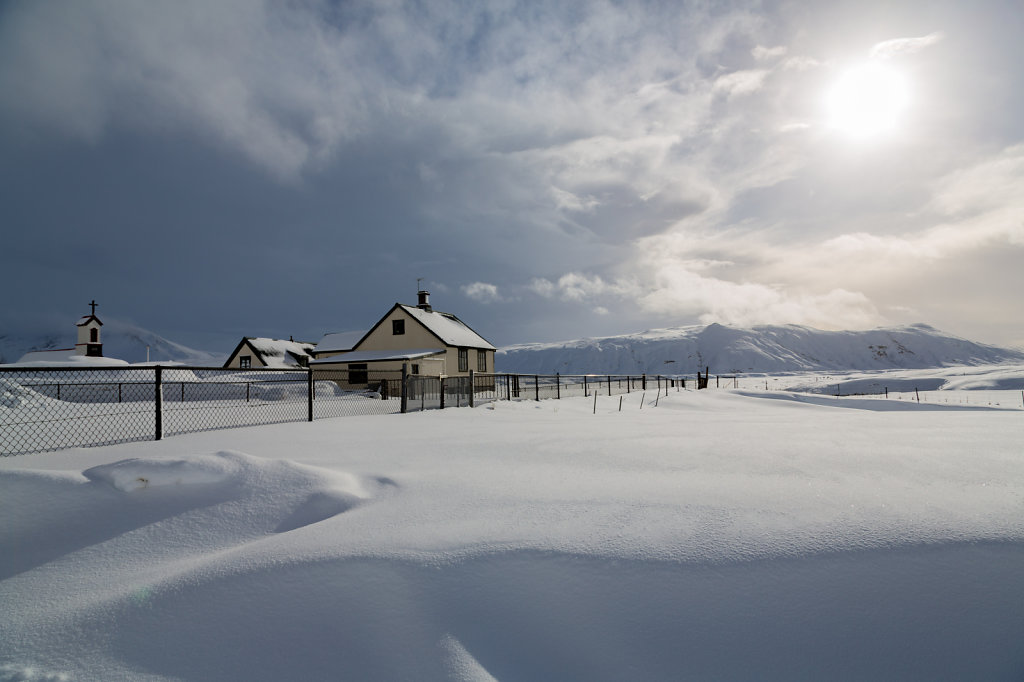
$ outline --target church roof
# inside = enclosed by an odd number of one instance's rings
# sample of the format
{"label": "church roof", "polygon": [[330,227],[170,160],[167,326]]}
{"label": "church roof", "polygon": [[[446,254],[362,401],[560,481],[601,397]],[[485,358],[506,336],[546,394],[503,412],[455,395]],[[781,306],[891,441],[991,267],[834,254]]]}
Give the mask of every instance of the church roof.
{"label": "church roof", "polygon": [[89,315],[87,316],[83,316],[75,325],[79,327],[84,326],[88,324],[93,321],[102,327],[103,323],[94,315]]}

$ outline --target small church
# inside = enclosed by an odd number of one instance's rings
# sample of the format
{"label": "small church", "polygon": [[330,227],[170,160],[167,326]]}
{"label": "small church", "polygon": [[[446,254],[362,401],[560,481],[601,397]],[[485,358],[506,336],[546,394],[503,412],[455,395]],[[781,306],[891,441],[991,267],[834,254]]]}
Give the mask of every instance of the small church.
{"label": "small church", "polygon": [[[29,363],[44,362],[48,363],[72,361],[76,361],[78,357],[97,358],[103,358],[103,346],[101,338],[101,328],[103,324],[96,314],[97,303],[93,299],[90,303],[90,313],[82,317],[76,322],[77,340],[74,348],[54,349],[31,351],[21,357],[19,363]],[[122,362],[117,360],[109,359],[113,362]]]}
{"label": "small church", "polygon": [[103,324],[95,314],[95,310],[98,304],[93,300],[90,304],[91,310],[89,315],[81,318],[76,324],[77,330],[77,342],[74,349],[76,355],[83,355],[91,357],[103,357],[102,348],[102,343],[100,339],[100,329]]}

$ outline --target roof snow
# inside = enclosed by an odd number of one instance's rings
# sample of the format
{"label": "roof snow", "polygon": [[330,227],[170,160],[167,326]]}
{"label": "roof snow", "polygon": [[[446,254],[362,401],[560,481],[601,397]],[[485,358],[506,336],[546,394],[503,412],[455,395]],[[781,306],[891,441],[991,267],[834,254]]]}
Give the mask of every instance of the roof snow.
{"label": "roof snow", "polygon": [[315,349],[317,353],[330,352],[339,352],[351,350],[365,334],[365,331],[348,331],[342,332],[328,333],[317,343]]}
{"label": "roof snow", "polygon": [[315,346],[311,343],[300,342],[258,337],[246,339],[250,346],[259,353],[260,357],[268,367],[281,368],[287,368],[300,366],[299,358],[308,357]]}
{"label": "roof snow", "polygon": [[101,367],[127,365],[126,361],[110,357],[78,355],[74,349],[54,349],[48,350],[29,351],[22,356],[17,363],[3,365],[7,367],[27,367],[82,366]]}
{"label": "roof snow", "polygon": [[489,343],[453,314],[434,311],[429,311],[413,306],[399,304],[404,311],[419,321],[446,344],[450,346],[479,348],[491,350],[496,350],[494,346]]}

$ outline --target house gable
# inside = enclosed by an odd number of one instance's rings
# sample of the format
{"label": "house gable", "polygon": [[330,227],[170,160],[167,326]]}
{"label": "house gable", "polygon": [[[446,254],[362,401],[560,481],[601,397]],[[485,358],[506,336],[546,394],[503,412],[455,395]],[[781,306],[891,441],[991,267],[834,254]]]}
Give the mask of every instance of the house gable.
{"label": "house gable", "polygon": [[[434,347],[446,349],[462,347],[495,351],[494,347],[454,315],[396,303],[363,337],[352,350],[397,350],[405,348],[417,348]],[[397,333],[393,324],[396,320],[402,323],[401,333]]]}
{"label": "house gable", "polygon": [[224,365],[225,368],[241,368],[241,357],[250,356],[250,367],[255,368],[265,367],[284,368],[301,367],[307,365],[311,356],[312,344],[292,341],[257,337],[244,337],[235,348]]}
{"label": "house gable", "polygon": [[265,367],[266,363],[263,358],[261,353],[249,343],[249,337],[243,337],[243,338],[229,356],[223,368],[240,368],[240,360],[241,356],[248,355],[252,362],[252,367]]}

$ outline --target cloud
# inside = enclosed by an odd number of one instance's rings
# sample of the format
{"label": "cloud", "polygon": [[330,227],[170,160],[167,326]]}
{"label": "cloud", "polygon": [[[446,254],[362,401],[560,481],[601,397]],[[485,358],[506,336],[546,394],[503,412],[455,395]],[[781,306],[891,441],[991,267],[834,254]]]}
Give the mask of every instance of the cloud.
{"label": "cloud", "polygon": [[715,80],[713,90],[718,93],[723,93],[731,97],[752,93],[761,89],[769,72],[765,69],[737,71],[721,76]]}
{"label": "cloud", "polygon": [[576,272],[562,275],[552,289],[562,300],[580,302],[610,297],[619,298],[636,296],[640,290],[638,284],[632,279],[621,279],[609,282],[597,275],[588,275]]}
{"label": "cloud", "polygon": [[874,59],[888,59],[905,54],[912,54],[940,42],[945,36],[943,32],[937,31],[921,37],[910,37],[887,40],[876,44],[870,49],[870,57]]}
{"label": "cloud", "polygon": [[499,295],[497,286],[488,283],[478,282],[474,282],[470,284],[462,286],[461,289],[464,295],[478,302],[485,303],[496,302],[502,300]]}
{"label": "cloud", "polygon": [[788,50],[786,46],[778,46],[769,48],[757,44],[751,51],[752,56],[759,61],[769,60],[784,56]]}
{"label": "cloud", "polygon": [[636,301],[645,310],[663,315],[682,317],[697,317],[704,323],[716,322],[742,326],[785,323],[802,324],[826,329],[862,328],[876,324],[881,319],[871,301],[862,294],[837,288],[820,293],[792,292],[782,287],[750,282],[736,282],[700,275],[671,263],[666,263],[656,270],[650,291]]}
{"label": "cloud", "polygon": [[556,287],[552,282],[544,278],[533,278],[527,286],[528,290],[544,298],[551,298],[555,293]]}
{"label": "cloud", "polygon": [[[507,310],[521,304],[524,317],[554,310],[557,318],[535,322],[545,334],[606,309],[605,325],[704,319],[864,323],[880,310],[923,309],[905,285],[909,279],[933,282],[959,257],[1022,244],[1024,157],[1019,92],[1008,86],[1021,52],[1015,36],[990,36],[1007,13],[937,9],[936,26],[958,15],[958,58],[935,49],[913,69],[916,123],[882,144],[839,145],[823,124],[822,95],[849,45],[866,45],[856,19],[887,16],[889,5],[802,6],[774,3],[697,3],[683,12],[665,3],[424,3],[314,0],[139,3],[128,0],[83,0],[72,4],[0,3],[0,145],[25,151],[0,162],[12,188],[0,222],[27,226],[0,266],[20,258],[79,263],[82,240],[67,229],[82,215],[82,234],[125,245],[107,268],[111,281],[127,279],[116,263],[149,262],[152,243],[133,251],[141,215],[155,239],[205,240],[208,255],[237,247],[244,232],[246,267],[277,275],[260,280],[262,301],[302,284],[315,293],[361,281],[403,267],[418,274],[446,272],[464,296],[506,311],[487,322],[523,333]],[[870,53],[877,60],[918,53],[944,39],[939,32],[877,43]],[[223,322],[225,302],[251,293],[225,274],[215,288],[224,299],[208,299],[211,328]],[[34,236],[56,232],[67,237],[64,253]],[[99,177],[121,189],[123,201],[112,201]],[[302,314],[333,303],[316,293]],[[851,20],[842,40],[831,37],[839,19]],[[173,271],[165,252],[153,271]],[[152,301],[165,293],[154,285],[145,294]],[[501,286],[475,280],[484,271]]]}

